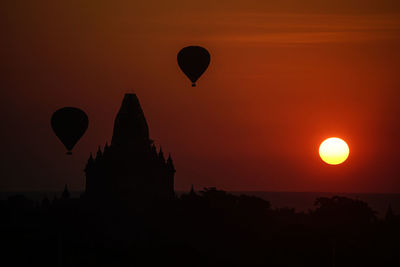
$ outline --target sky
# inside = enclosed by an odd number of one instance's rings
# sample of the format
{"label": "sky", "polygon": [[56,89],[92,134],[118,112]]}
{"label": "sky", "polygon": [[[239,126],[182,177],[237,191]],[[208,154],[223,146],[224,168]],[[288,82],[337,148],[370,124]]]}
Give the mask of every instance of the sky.
{"label": "sky", "polygon": [[[73,190],[83,190],[85,182],[83,169],[90,153],[111,140],[114,119],[125,93],[137,93],[149,125],[151,138],[173,157],[176,167],[175,190],[188,190],[192,184],[198,189],[210,186],[228,190],[400,193],[400,75],[400,2],[396,0],[303,0],[272,0],[136,1],[85,1],[3,0],[0,4],[0,108],[1,130],[0,191],[61,190],[66,183]],[[72,157],[65,156],[65,149],[51,130],[50,117],[55,110],[65,106],[76,106],[86,111],[90,121],[88,130],[76,146]],[[188,45],[202,45],[211,53],[211,64],[194,89],[178,67],[176,57],[179,50]],[[318,156],[319,143],[331,136],[341,137],[350,145],[350,156],[345,163],[335,166],[324,164]]]}

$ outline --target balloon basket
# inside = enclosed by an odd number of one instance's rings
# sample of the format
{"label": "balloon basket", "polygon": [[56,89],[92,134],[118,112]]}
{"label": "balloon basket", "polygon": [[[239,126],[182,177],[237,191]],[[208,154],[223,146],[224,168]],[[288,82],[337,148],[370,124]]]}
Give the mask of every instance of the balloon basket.
{"label": "balloon basket", "polygon": [[192,87],[196,87],[196,84],[194,83],[192,83]]}
{"label": "balloon basket", "polygon": [[66,152],[66,155],[72,155],[72,153],[73,152],[70,151]]}

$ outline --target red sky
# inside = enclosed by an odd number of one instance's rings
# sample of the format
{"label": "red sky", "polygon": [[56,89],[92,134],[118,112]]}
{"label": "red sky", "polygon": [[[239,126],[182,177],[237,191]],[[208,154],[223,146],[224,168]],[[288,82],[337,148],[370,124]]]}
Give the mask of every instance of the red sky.
{"label": "red sky", "polygon": [[[89,154],[111,139],[113,121],[125,93],[131,90],[138,95],[149,124],[151,137],[173,156],[177,168],[176,189],[187,190],[193,183],[196,187],[213,186],[228,190],[371,192],[400,192],[400,105],[400,2],[395,0],[277,1],[248,0],[244,1],[127,1],[17,1],[5,0],[0,3],[0,102],[2,153],[0,164],[0,190],[60,190],[66,182],[75,190],[84,188],[83,169]],[[66,157],[64,148],[54,135],[49,123],[52,112],[63,106],[76,106],[85,110],[90,120],[89,129],[75,148],[73,157]],[[194,89],[190,83],[177,66],[176,55],[180,48],[191,44],[205,46],[211,52],[211,65]],[[350,145],[350,158],[341,166],[328,166],[319,159],[318,146],[326,137],[342,137]]]}

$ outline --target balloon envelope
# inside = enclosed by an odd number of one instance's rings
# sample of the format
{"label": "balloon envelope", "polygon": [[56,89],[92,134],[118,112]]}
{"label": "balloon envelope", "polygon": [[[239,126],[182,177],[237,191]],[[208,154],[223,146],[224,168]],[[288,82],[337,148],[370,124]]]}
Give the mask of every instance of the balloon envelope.
{"label": "balloon envelope", "polygon": [[195,83],[206,70],[208,68],[210,61],[210,55],[208,51],[204,48],[199,46],[189,46],[180,50],[177,56],[178,64],[181,69],[184,73],[192,82],[192,86],[196,85]]}
{"label": "balloon envelope", "polygon": [[88,127],[88,118],[85,112],[77,108],[71,107],[65,107],[56,111],[52,116],[51,120],[51,124],[52,128],[56,135],[68,150],[69,152],[66,154],[71,154],[71,150],[83,135]]}

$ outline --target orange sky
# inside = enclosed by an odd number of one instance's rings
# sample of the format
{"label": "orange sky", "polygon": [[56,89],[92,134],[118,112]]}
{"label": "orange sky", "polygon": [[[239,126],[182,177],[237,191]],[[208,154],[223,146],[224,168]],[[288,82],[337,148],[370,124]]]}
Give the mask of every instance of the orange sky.
{"label": "orange sky", "polygon": [[[82,189],[84,185],[83,167],[89,154],[111,139],[113,121],[124,94],[131,89],[138,95],[149,124],[151,137],[174,157],[177,170],[176,189],[188,189],[192,183],[197,187],[214,186],[228,190],[377,192],[400,192],[400,168],[398,152],[400,148],[400,75],[400,2],[395,0],[277,1],[252,0],[248,1],[142,1],[138,3],[131,1],[6,1],[0,3],[0,28],[2,35],[0,46],[0,106],[2,153],[0,164],[0,190],[38,190],[61,189],[66,182],[74,189]],[[75,148],[74,158],[66,157],[62,146],[53,133],[49,124],[51,113],[62,106],[75,106],[86,110],[90,120],[89,130]],[[194,89],[176,64],[176,55],[180,48],[191,44],[204,46],[211,52],[211,65]],[[318,145],[329,136],[342,137],[350,145],[350,157],[344,165],[328,166],[318,158]]]}

